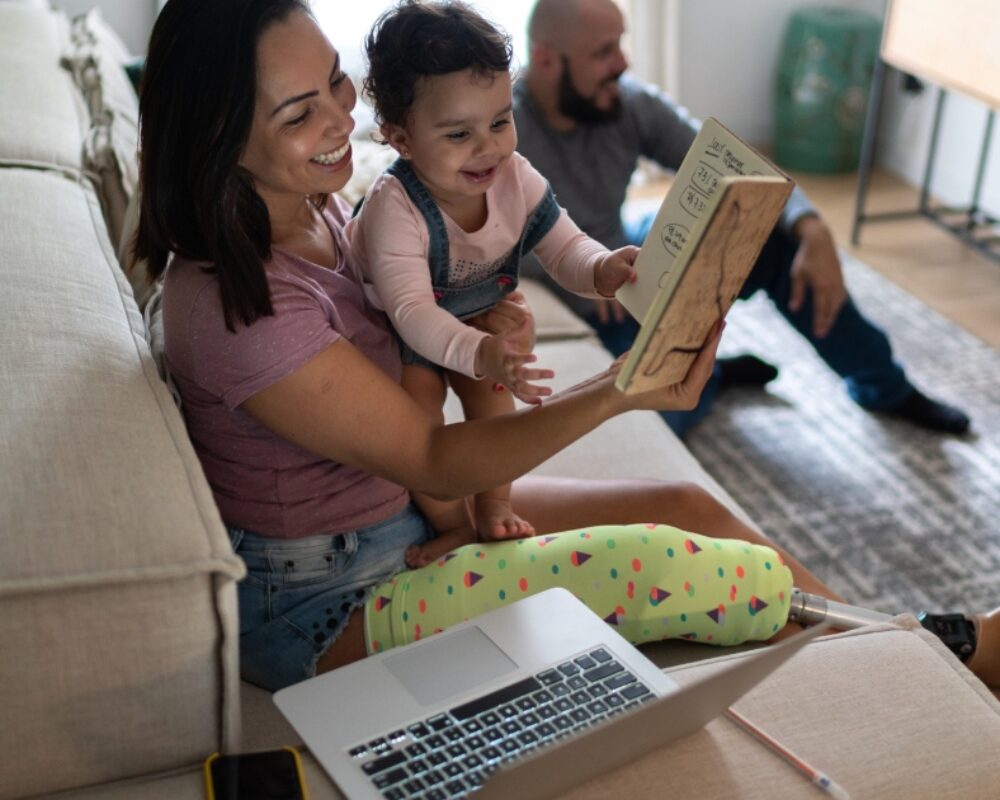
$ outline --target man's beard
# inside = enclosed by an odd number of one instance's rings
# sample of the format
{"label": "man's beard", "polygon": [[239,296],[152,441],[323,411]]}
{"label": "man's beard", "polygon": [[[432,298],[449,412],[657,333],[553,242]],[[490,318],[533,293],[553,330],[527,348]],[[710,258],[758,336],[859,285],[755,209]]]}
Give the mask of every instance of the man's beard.
{"label": "man's beard", "polygon": [[[602,109],[595,105],[592,99],[584,96],[577,91],[572,82],[570,75],[569,65],[567,57],[562,55],[562,69],[558,89],[558,105],[560,113],[578,122],[589,124],[615,121],[621,116],[622,106],[620,97],[616,96],[608,109]],[[615,82],[621,77],[622,72],[608,79],[605,83]]]}

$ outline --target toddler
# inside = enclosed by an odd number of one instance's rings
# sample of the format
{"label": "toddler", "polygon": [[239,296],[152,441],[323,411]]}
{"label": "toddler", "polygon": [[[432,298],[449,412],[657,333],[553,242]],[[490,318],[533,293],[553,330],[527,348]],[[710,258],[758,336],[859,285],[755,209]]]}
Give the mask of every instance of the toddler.
{"label": "toddler", "polygon": [[[610,298],[625,281],[634,281],[635,246],[611,252],[582,233],[562,210],[544,178],[517,152],[512,109],[511,50],[508,38],[462,2],[401,3],[378,19],[365,44],[370,68],[363,86],[373,105],[383,138],[400,156],[372,185],[355,220],[349,226],[352,248],[371,300],[387,313],[404,344],[403,386],[429,412],[441,419],[447,379],[460,398],[467,418],[487,417],[513,410],[513,396],[534,404],[552,391],[533,382],[552,377],[552,371],[532,367],[530,318],[525,312],[509,332],[491,335],[463,322],[495,306],[516,288],[520,258],[531,251],[562,286],[586,297]],[[421,566],[443,552],[468,542],[473,530],[485,540],[533,536],[533,526],[512,512],[508,485],[476,496],[473,523],[464,503],[415,498],[440,534],[432,544],[407,555],[410,566]]]}

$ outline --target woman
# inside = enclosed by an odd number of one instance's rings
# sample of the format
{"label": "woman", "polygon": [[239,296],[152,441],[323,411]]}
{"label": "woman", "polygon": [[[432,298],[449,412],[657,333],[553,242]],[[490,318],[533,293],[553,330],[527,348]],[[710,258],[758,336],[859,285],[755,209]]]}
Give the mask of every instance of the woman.
{"label": "woman", "polygon": [[[399,385],[400,365],[396,342],[382,314],[367,305],[344,246],[342,229],[350,212],[333,194],[350,178],[355,88],[340,69],[339,57],[300,0],[168,0],[153,31],[140,99],[142,208],[136,251],[164,281],[165,356],[182,396],[186,423],[237,553],[247,562],[249,576],[239,587],[242,672],[248,680],[272,690],[422,635],[404,609],[408,583],[391,580],[404,568],[404,553],[434,535],[408,498],[410,490],[444,498],[462,498],[516,479],[605,420],[632,409],[691,409],[710,373],[722,325],[718,327],[682,383],[655,392],[626,396],[613,389],[614,368],[535,407],[504,416],[451,425],[434,423]],[[572,536],[601,538],[603,559],[613,548],[639,563],[635,548],[652,540],[662,561],[683,552],[736,558],[730,566],[715,565],[733,599],[746,589],[752,608],[733,635],[712,638],[717,643],[769,637],[784,625],[791,581],[806,591],[832,596],[816,578],[695,485],[646,481],[584,481],[526,478],[513,483],[512,505],[543,534],[594,525],[620,526],[534,540],[508,557],[541,566],[546,579],[582,591],[552,560]],[[654,606],[667,635],[686,635],[667,608],[696,593],[681,573],[671,602],[647,601],[631,579],[611,611],[636,622]],[[503,565],[496,548],[522,546],[507,542],[463,548],[410,575],[432,580],[468,557]],[[504,336],[521,336],[526,312],[510,302],[485,322]],[[441,616],[423,631],[441,629],[467,613],[459,594],[435,605]],[[665,523],[720,538],[712,541],[663,525],[620,527],[625,523]],[[771,602],[759,616],[752,607],[766,589]]]}

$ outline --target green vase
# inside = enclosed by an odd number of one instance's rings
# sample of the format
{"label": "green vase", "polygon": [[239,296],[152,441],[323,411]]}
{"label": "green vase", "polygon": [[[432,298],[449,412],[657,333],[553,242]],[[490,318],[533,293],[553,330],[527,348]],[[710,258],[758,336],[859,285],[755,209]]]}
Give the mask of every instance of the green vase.
{"label": "green vase", "polygon": [[857,168],[873,69],[881,37],[881,20],[869,14],[849,9],[817,7],[796,11],[791,16],[785,32],[777,77],[775,111],[774,160],[783,168],[813,173],[833,173],[849,171]]}

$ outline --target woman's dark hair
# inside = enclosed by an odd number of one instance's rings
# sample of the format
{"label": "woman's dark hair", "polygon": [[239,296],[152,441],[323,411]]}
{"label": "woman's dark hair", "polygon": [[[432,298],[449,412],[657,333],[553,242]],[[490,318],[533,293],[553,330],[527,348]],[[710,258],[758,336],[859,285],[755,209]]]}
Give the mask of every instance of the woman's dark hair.
{"label": "woman's dark hair", "polygon": [[266,205],[255,190],[252,176],[237,164],[250,135],[256,97],[258,41],[265,30],[294,11],[310,12],[304,0],[168,0],[154,25],[140,88],[140,216],[134,258],[146,258],[153,279],[163,274],[170,252],[190,259],[209,262],[218,278],[226,327],[234,331],[236,321],[248,326],[258,317],[273,314],[263,262],[271,257],[271,227]]}
{"label": "woman's dark hair", "polygon": [[475,73],[484,75],[509,71],[512,58],[510,38],[464,3],[457,0],[421,3],[416,0],[404,0],[377,20],[365,43],[369,71],[364,81],[364,91],[374,107],[376,120],[381,123],[403,126],[414,100],[417,81],[422,77],[440,75],[472,69]]}

